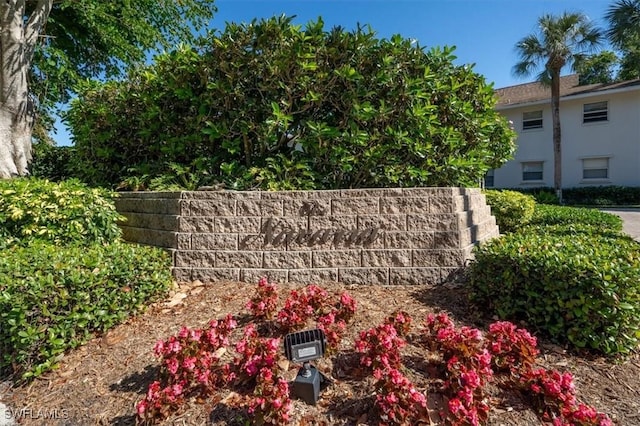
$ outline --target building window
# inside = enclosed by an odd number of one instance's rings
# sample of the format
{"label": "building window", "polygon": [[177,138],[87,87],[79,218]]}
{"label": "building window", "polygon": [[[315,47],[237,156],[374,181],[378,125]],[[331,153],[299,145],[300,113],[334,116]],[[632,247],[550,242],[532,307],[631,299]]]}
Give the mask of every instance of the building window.
{"label": "building window", "polygon": [[535,162],[522,162],[522,181],[543,181],[543,162],[539,161]]}
{"label": "building window", "polygon": [[608,170],[609,172],[609,158],[605,157],[601,158],[591,158],[582,160],[583,164],[583,179],[608,179],[609,177]]}
{"label": "building window", "polygon": [[523,130],[538,129],[543,127],[543,123],[542,110],[538,110],[540,111],[523,112],[522,128]]}
{"label": "building window", "polygon": [[488,188],[493,187],[494,187],[494,169],[489,169],[485,175],[484,180],[484,186]]}
{"label": "building window", "polygon": [[589,103],[583,105],[583,123],[587,123],[604,121],[608,120],[608,101],[601,101],[603,102]]}

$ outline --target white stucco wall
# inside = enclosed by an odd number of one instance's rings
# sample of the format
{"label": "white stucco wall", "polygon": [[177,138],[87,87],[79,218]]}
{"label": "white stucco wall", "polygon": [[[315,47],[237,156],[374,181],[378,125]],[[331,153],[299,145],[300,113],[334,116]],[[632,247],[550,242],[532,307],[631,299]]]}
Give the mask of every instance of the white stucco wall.
{"label": "white stucco wall", "polygon": [[[574,187],[604,185],[640,186],[640,88],[634,87],[633,89],[567,97],[561,100],[562,149],[563,187]],[[518,133],[517,150],[513,159],[494,172],[494,187],[501,188],[553,187],[553,164],[552,123],[550,101],[497,108],[500,112],[513,122],[515,129]],[[583,158],[609,157],[609,179],[583,179]],[[608,121],[589,123],[583,123],[583,104],[601,101],[608,101]],[[543,180],[532,182],[522,181],[522,162],[543,161]],[[543,110],[543,129],[522,130],[522,122],[523,112]]]}

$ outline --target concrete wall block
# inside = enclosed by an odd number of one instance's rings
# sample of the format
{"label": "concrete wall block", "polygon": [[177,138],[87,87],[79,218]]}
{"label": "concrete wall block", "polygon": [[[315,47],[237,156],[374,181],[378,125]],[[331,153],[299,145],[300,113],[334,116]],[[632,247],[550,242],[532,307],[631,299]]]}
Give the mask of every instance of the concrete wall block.
{"label": "concrete wall block", "polygon": [[208,233],[206,234],[193,234],[191,239],[192,249],[197,250],[238,250],[238,238],[237,234]]}
{"label": "concrete wall block", "polygon": [[117,211],[123,214],[123,212],[146,213],[173,215],[177,215],[181,214],[179,200],[175,199],[162,199],[136,198],[131,195],[128,197],[123,198],[122,196],[115,198],[114,203]]}
{"label": "concrete wall block", "polygon": [[123,239],[130,242],[166,248],[176,248],[177,244],[176,237],[176,232],[170,231],[155,230],[142,228],[136,228],[125,226],[121,226]]}
{"label": "concrete wall block", "polygon": [[390,285],[433,285],[440,284],[442,280],[440,268],[430,267],[415,267],[411,268],[390,268]]}
{"label": "concrete wall block", "polygon": [[463,230],[459,232],[433,232],[434,239],[434,243],[433,248],[436,249],[456,249],[469,244],[461,244],[461,239],[468,239],[462,237],[466,232],[468,235],[468,231]]}
{"label": "concrete wall block", "polygon": [[182,232],[199,233],[210,233],[215,232],[215,217],[189,216],[180,216],[178,219],[178,230]]}
{"label": "concrete wall block", "polygon": [[314,231],[322,229],[338,229],[347,230],[358,229],[357,216],[352,215],[348,216],[309,216],[309,230]]}
{"label": "concrete wall block", "polygon": [[391,231],[407,231],[407,215],[403,214],[392,214],[390,215],[371,215],[357,216],[357,225],[358,229],[371,228],[379,228],[380,230]]}
{"label": "concrete wall block", "polygon": [[182,215],[189,216],[235,216],[236,212],[236,201],[233,199],[223,199],[221,200],[193,200],[188,202],[185,207],[185,211]]}
{"label": "concrete wall block", "polygon": [[388,249],[384,250],[362,250],[362,267],[408,267],[412,266],[412,257],[411,250],[401,249],[391,250],[393,249]]}
{"label": "concrete wall block", "polygon": [[286,252],[275,251],[271,252],[265,252],[263,256],[263,268],[272,269],[301,269],[310,268],[312,265],[312,256],[311,251],[288,251]]}
{"label": "concrete wall block", "polygon": [[362,267],[361,250],[354,249],[356,250],[342,250],[312,251],[312,268],[323,268],[354,267]]}
{"label": "concrete wall block", "polygon": [[429,212],[431,197],[409,197],[395,198],[389,197],[391,198],[380,198],[380,213],[384,215],[403,214],[413,213],[424,214]]}
{"label": "concrete wall block", "polygon": [[283,201],[284,205],[284,216],[291,217],[305,217],[310,215],[319,216],[329,215],[331,211],[331,199],[325,198],[310,199],[304,198],[306,199],[287,199]]}
{"label": "concrete wall block", "polygon": [[192,280],[198,280],[204,283],[212,283],[218,281],[240,281],[240,269],[236,268],[193,268],[191,271]]}
{"label": "concrete wall block", "polygon": [[118,192],[118,199],[124,199],[128,198],[137,199],[169,199],[167,200],[176,199],[180,199],[182,196],[182,191],[167,191],[163,192],[149,191],[126,191],[124,192]]}
{"label": "concrete wall block", "polygon": [[449,197],[462,194],[460,188],[452,187],[417,187],[415,188],[403,188],[403,195],[407,197]]}
{"label": "concrete wall block", "polygon": [[459,268],[440,268],[440,272],[441,276],[440,281],[441,283],[450,282],[458,282],[461,280],[464,271],[463,268],[457,267]]}
{"label": "concrete wall block", "polygon": [[338,282],[338,268],[328,268],[326,269],[313,269],[293,270],[289,270],[288,277],[288,283],[305,284],[328,282]]}
{"label": "concrete wall block", "polygon": [[309,198],[311,191],[296,190],[298,191],[260,191],[260,198],[266,200],[276,199],[277,200],[305,199]]}
{"label": "concrete wall block", "polygon": [[191,250],[191,234],[189,233],[177,233],[176,236],[176,248],[179,250]]}
{"label": "concrete wall block", "polygon": [[182,193],[182,198],[186,200],[209,200],[213,202],[222,201],[239,200],[260,199],[260,191],[245,191],[223,190],[202,190],[200,191],[186,191]]}
{"label": "concrete wall block", "polygon": [[173,231],[177,230],[178,216],[174,215],[170,215],[150,213],[142,213],[126,212],[122,214],[127,218],[123,225],[138,228],[146,228],[151,229]]}
{"label": "concrete wall block", "polygon": [[454,213],[458,211],[456,202],[455,197],[449,196],[435,196],[430,198],[430,205],[428,210],[424,211],[424,213],[438,214],[447,213]]}
{"label": "concrete wall block", "polygon": [[215,253],[215,267],[220,268],[262,268],[263,260],[263,253],[260,251],[216,251],[214,252],[205,252],[207,253]]}
{"label": "concrete wall block", "polygon": [[343,199],[332,199],[331,204],[331,215],[366,215],[379,214],[379,208],[380,200],[377,198],[347,198]]}
{"label": "concrete wall block", "polygon": [[179,282],[189,282],[193,281],[191,274],[192,269],[188,268],[172,267],[171,270],[171,274],[174,279]]}
{"label": "concrete wall block", "polygon": [[341,198],[356,198],[379,197],[403,197],[403,189],[399,188],[373,188],[371,189],[345,189],[341,190]]}
{"label": "concrete wall block", "polygon": [[174,262],[174,267],[197,267],[212,268],[216,266],[216,253],[212,251],[181,250],[175,253]]}
{"label": "concrete wall block", "polygon": [[238,246],[238,250],[251,251],[281,251],[287,247],[280,246],[276,247],[270,244],[265,244],[265,236],[261,234],[249,233],[251,234],[242,233],[237,234]]}
{"label": "concrete wall block", "polygon": [[456,214],[409,214],[407,217],[407,229],[410,231],[458,231],[458,222]]}
{"label": "concrete wall block", "polygon": [[422,249],[430,249],[434,248],[435,241],[435,237],[433,232],[426,231],[398,232],[389,231],[384,233],[384,247],[390,249],[398,248],[399,247],[409,249],[417,248]]}
{"label": "concrete wall block", "polygon": [[308,191],[308,199],[338,199],[342,197],[343,190],[326,190]]}
{"label": "concrete wall block", "polygon": [[285,229],[291,229],[295,230],[304,229],[308,229],[308,217],[262,217],[260,221],[259,228],[254,230],[259,231],[269,222],[270,224],[276,232],[280,232]]}
{"label": "concrete wall block", "polygon": [[455,267],[464,265],[469,256],[468,250],[464,249],[454,250],[456,249],[448,249],[444,250],[412,250],[412,259],[413,263],[412,266],[417,267]]}
{"label": "concrete wall block", "polygon": [[283,200],[266,200],[256,199],[254,200],[238,200],[236,206],[236,212],[238,216],[283,216]]}
{"label": "concrete wall block", "polygon": [[338,281],[348,285],[352,284],[369,285],[389,285],[389,268],[338,268]]}
{"label": "concrete wall block", "polygon": [[261,226],[261,217],[239,217],[216,217],[214,221],[214,228],[217,233],[253,233],[260,232]]}
{"label": "concrete wall block", "polygon": [[288,281],[288,270],[267,269],[257,268],[255,269],[242,269],[240,272],[240,281],[248,283],[257,283],[262,277],[266,277],[270,282],[287,283]]}

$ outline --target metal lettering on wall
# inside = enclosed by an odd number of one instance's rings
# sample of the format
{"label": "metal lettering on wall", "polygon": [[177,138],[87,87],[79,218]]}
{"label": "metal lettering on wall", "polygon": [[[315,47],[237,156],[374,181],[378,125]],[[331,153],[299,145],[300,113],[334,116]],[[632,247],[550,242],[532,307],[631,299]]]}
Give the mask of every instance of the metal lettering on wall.
{"label": "metal lettering on wall", "polygon": [[[380,227],[371,227],[360,229],[326,228],[315,230],[300,228],[295,229],[291,227],[279,228],[274,218],[269,218],[263,223],[258,236],[247,237],[242,241],[242,245],[246,245],[251,240],[258,238],[262,238],[262,246],[280,247],[293,242],[311,247],[317,245],[332,242],[334,246],[342,245],[347,247],[354,246],[369,246],[375,242],[379,235]],[[305,201],[299,210],[300,216],[324,216],[326,213],[325,209],[316,201]]]}

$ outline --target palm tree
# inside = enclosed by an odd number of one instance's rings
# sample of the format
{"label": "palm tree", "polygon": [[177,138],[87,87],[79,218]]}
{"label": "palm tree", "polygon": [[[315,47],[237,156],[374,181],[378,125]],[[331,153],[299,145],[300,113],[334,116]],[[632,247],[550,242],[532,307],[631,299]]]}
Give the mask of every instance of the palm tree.
{"label": "palm tree", "polygon": [[639,78],[640,74],[640,0],[618,0],[609,7],[605,15],[605,19],[608,23],[608,29],[606,34],[612,45],[618,48],[622,53],[622,58],[618,78],[623,79]]}
{"label": "palm tree", "polygon": [[554,188],[561,203],[562,201],[561,137],[560,115],[559,111],[560,89],[560,72],[566,66],[573,68],[576,60],[580,61],[588,54],[592,52],[600,45],[603,35],[583,13],[570,13],[566,12],[559,16],[547,14],[538,19],[538,31],[521,39],[515,46],[520,59],[513,69],[514,76],[529,76],[537,70],[542,69],[537,75],[537,80],[546,85],[551,85],[551,91],[554,158]]}
{"label": "palm tree", "polygon": [[637,38],[640,34],[640,0],[618,0],[609,7],[605,16],[605,20],[610,24],[606,34],[612,44],[618,47],[622,47],[628,42],[629,38]]}

